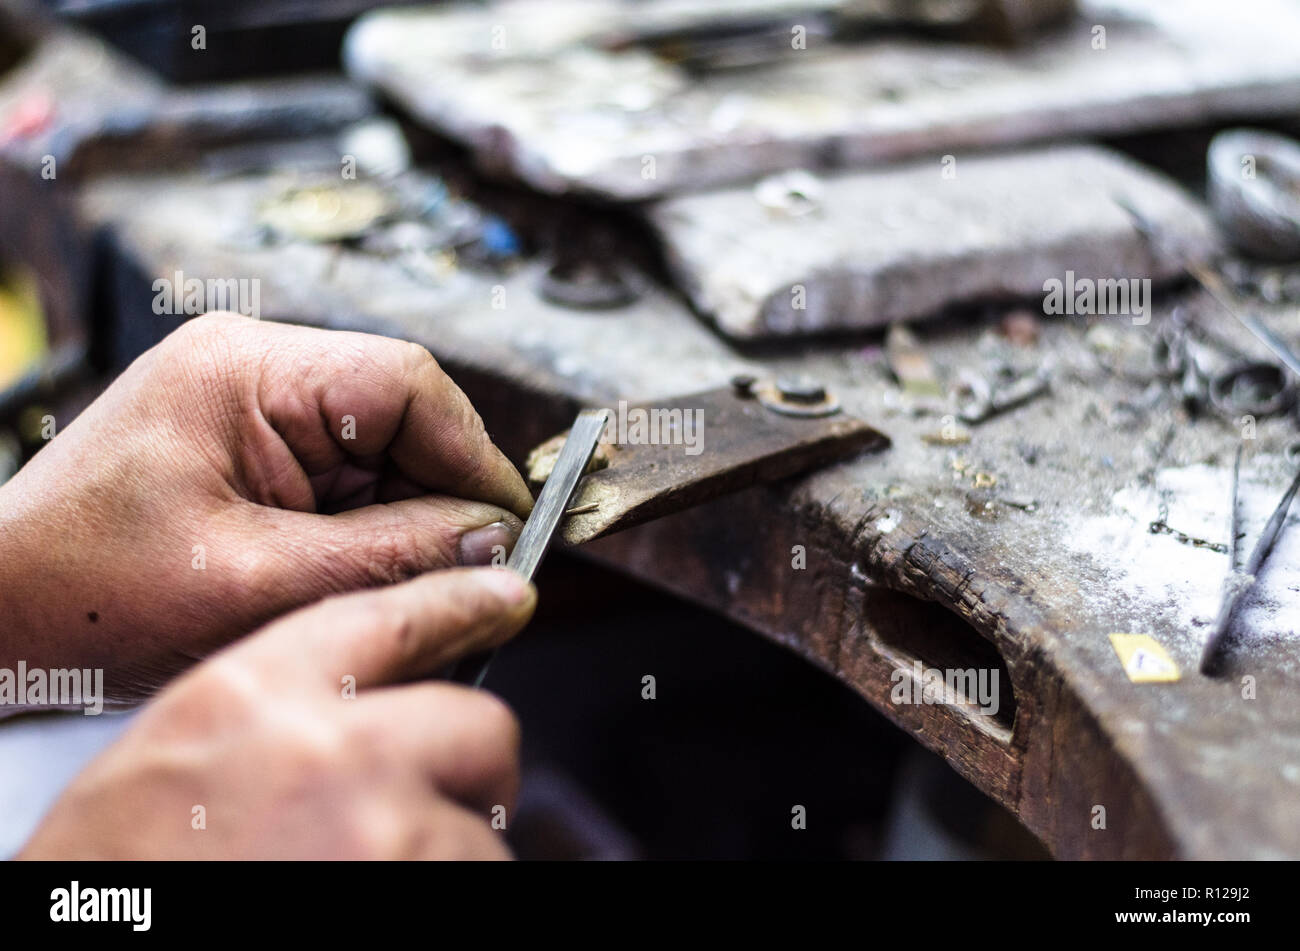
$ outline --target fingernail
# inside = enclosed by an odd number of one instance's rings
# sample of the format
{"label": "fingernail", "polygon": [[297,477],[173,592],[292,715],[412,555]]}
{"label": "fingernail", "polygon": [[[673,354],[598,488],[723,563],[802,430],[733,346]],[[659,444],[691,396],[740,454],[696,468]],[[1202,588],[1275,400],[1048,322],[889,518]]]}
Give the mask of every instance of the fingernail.
{"label": "fingernail", "polygon": [[500,568],[476,572],[476,581],[509,605],[521,604],[529,595],[529,584],[512,570]]}
{"label": "fingernail", "polygon": [[503,566],[517,539],[517,533],[509,524],[500,521],[468,532],[461,536],[458,548],[458,563],[463,566],[481,566],[492,565]]}

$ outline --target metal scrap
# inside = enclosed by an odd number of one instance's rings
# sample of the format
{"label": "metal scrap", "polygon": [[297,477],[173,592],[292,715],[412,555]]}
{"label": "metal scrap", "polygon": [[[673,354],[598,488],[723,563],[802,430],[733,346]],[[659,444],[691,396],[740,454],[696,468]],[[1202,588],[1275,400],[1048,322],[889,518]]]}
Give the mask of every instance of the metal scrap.
{"label": "metal scrap", "polygon": [[378,185],[358,181],[345,183],[322,184],[291,188],[265,203],[259,217],[260,222],[289,237],[312,242],[324,243],[359,237],[395,211],[395,205],[388,193]]}
{"label": "metal scrap", "polygon": [[1174,528],[1168,524],[1169,511],[1167,503],[1161,502],[1157,519],[1151,522],[1148,527],[1150,534],[1169,535],[1181,543],[1196,548],[1201,548],[1223,554],[1227,554],[1230,548],[1225,544],[1195,537]]}
{"label": "metal scrap", "polygon": [[990,387],[986,392],[978,394],[959,409],[957,415],[960,420],[971,425],[979,424],[1025,404],[1050,391],[1050,377],[1048,368],[1041,368],[1037,371],[1020,377],[1010,383]]}
{"label": "metal scrap", "polygon": [[886,336],[885,343],[885,354],[891,370],[905,394],[915,398],[937,398],[943,396],[943,388],[928,356],[918,337],[902,324],[892,324]]}
{"label": "metal scrap", "polygon": [[[1280,365],[1247,359],[1237,351],[1238,363],[1210,382],[1210,397],[1214,404],[1230,415],[1244,413],[1259,416],[1288,411],[1295,400],[1295,381],[1300,381],[1300,357],[1278,336],[1256,316],[1239,306],[1232,291],[1228,289],[1220,275],[1203,263],[1190,261],[1188,269],[1202,287],[1277,357]],[[1285,371],[1290,371],[1296,380],[1287,380]]]}
{"label": "metal scrap", "polygon": [[538,294],[550,303],[569,308],[585,310],[612,310],[624,308],[635,302],[643,293],[645,280],[628,266],[616,261],[584,259],[557,261],[542,274],[538,283]]}
{"label": "metal scrap", "polygon": [[1219,133],[1212,141],[1208,153],[1208,197],[1220,227],[1233,243],[1244,252],[1267,259],[1292,261],[1300,259],[1300,143],[1279,134],[1254,129],[1235,129]]}

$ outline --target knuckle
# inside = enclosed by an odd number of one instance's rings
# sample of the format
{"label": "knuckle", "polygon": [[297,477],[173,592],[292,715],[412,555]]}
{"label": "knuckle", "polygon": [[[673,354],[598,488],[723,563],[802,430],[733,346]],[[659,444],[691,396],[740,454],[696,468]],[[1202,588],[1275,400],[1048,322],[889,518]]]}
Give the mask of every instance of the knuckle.
{"label": "knuckle", "polygon": [[468,398],[463,397],[463,410],[462,425],[467,436],[485,445],[491,444],[482,416],[475,408]]}
{"label": "knuckle", "polygon": [[489,613],[493,603],[489,601],[489,596],[473,584],[453,585],[443,600],[442,627],[444,633],[451,635],[472,630]]}
{"label": "knuckle", "polygon": [[318,777],[336,773],[340,765],[349,755],[348,745],[342,732],[331,725],[319,725],[314,728],[307,728],[296,724],[281,752],[281,762],[287,775],[294,777],[296,781],[310,783]]}
{"label": "knuckle", "polygon": [[378,534],[369,549],[365,565],[367,580],[374,585],[388,585],[411,579],[427,569],[421,547],[414,533],[409,529],[392,526]]}
{"label": "knuckle", "polygon": [[520,769],[521,732],[518,720],[506,704],[495,697],[479,697],[473,725],[466,732],[473,735],[464,738],[476,749],[474,769],[477,783],[503,799],[508,808],[512,806],[519,787]]}
{"label": "knuckle", "polygon": [[443,817],[434,821],[424,833],[423,849],[430,857],[441,860],[509,859],[509,852],[487,821],[480,818],[456,815]]}
{"label": "knuckle", "polygon": [[198,404],[218,414],[234,415],[239,412],[238,385],[242,372],[249,368],[250,342],[243,332],[252,319],[221,313],[216,313],[193,318],[172,332],[159,347],[161,359],[154,363],[168,380],[172,380],[192,394]]}
{"label": "knuckle", "polygon": [[391,658],[399,665],[405,665],[417,657],[422,648],[417,627],[409,613],[389,599],[377,594],[363,599],[359,607],[363,615],[363,622],[371,633],[378,652],[383,656]]}
{"label": "knuckle", "polygon": [[468,485],[481,490],[491,487],[501,479],[501,473],[498,464],[500,458],[498,450],[488,434],[483,420],[467,399],[462,399],[462,409],[459,427],[466,449],[462,465],[463,477]]}
{"label": "knuckle", "polygon": [[228,355],[232,335],[240,331],[250,318],[224,313],[212,313],[193,318],[182,324],[166,338],[165,344],[185,353],[211,357],[215,354]]}
{"label": "knuckle", "polygon": [[218,722],[239,723],[256,715],[265,697],[264,686],[255,671],[248,665],[228,655],[219,655],[196,668],[169,699],[163,720],[173,732],[181,733],[210,731]]}
{"label": "knuckle", "polygon": [[480,468],[484,466],[494,447],[488,434],[483,419],[467,397],[462,396],[459,401],[461,405],[461,413],[460,428],[471,446],[475,451],[472,461]]}
{"label": "knuckle", "polygon": [[232,606],[278,603],[285,594],[278,581],[286,576],[287,561],[284,553],[259,546],[231,546],[221,549],[218,559],[215,552],[209,553],[208,573],[211,577],[211,593],[217,602],[213,607],[222,611],[229,611]]}
{"label": "knuckle", "polygon": [[420,834],[408,786],[380,782],[354,797],[339,817],[332,832],[338,837],[338,852],[351,858],[372,859],[397,859],[412,856]]}
{"label": "knuckle", "polygon": [[346,741],[354,757],[378,771],[386,764],[394,763],[402,767],[399,745],[394,742],[394,728],[391,722],[371,716],[359,716],[352,719],[346,729]]}
{"label": "knuckle", "polygon": [[182,324],[178,331],[190,336],[227,332],[234,325],[241,325],[251,319],[230,312],[214,311],[193,318]]}
{"label": "knuckle", "polygon": [[404,366],[408,369],[418,369],[429,368],[440,373],[442,372],[438,363],[429,350],[420,344],[410,341],[399,341],[400,352]]}
{"label": "knuckle", "polygon": [[373,859],[386,859],[399,858],[409,854],[409,843],[412,837],[405,824],[395,817],[386,816],[381,818],[371,818],[364,822],[358,822],[353,835],[358,851],[362,856]]}
{"label": "knuckle", "polygon": [[512,763],[517,760],[521,746],[522,734],[520,723],[513,710],[502,700],[494,695],[481,692],[475,695],[479,702],[481,709],[476,715],[483,731],[486,745],[508,761]]}

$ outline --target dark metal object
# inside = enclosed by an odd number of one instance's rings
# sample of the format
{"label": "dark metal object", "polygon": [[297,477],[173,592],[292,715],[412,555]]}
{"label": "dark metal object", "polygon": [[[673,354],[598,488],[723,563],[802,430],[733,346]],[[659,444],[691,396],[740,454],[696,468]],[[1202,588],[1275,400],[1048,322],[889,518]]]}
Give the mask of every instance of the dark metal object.
{"label": "dark metal object", "polygon": [[753,391],[762,405],[773,412],[784,415],[806,418],[831,416],[841,411],[838,399],[821,385],[806,379],[788,379],[756,384]]}
{"label": "dark metal object", "polygon": [[[582,410],[576,421],[506,564],[506,568],[531,581],[569,507],[569,503],[607,425],[609,410]],[[467,658],[459,664],[451,679],[477,687],[482,684],[496,650],[485,655]],[[466,680],[461,677],[471,671],[474,675]]]}
{"label": "dark metal object", "polygon": [[827,398],[827,392],[824,386],[807,377],[797,377],[793,378],[779,378],[776,382],[777,389],[784,400],[803,405],[812,405],[824,402]]}
{"label": "dark metal object", "polygon": [[[1300,380],[1300,358],[1254,314],[1245,313],[1237,304],[1235,296],[1218,274],[1201,262],[1189,262],[1187,268],[1202,288],[1278,357],[1280,365],[1246,359],[1239,351],[1231,350],[1240,362],[1209,379],[1209,399],[1216,407],[1231,416],[1243,413],[1260,416],[1287,411],[1294,401],[1295,387],[1286,377],[1283,367]],[[1205,336],[1204,328],[1191,323],[1187,328]],[[1178,356],[1171,346],[1168,356],[1171,365]],[[1229,349],[1219,340],[1210,340],[1221,350]]]}
{"label": "dark metal object", "polygon": [[[356,16],[377,5],[376,0],[319,0],[309,4],[294,0],[44,0],[59,15],[95,31],[176,83],[336,69],[339,46],[348,25]],[[203,47],[195,47],[194,26],[204,26]],[[413,0],[389,0],[386,5],[396,5]]]}
{"label": "dark metal object", "polygon": [[1282,413],[1288,410],[1294,401],[1295,392],[1281,366],[1267,362],[1253,361],[1237,365],[1211,379],[1209,389],[1210,402],[1231,419],[1241,415],[1264,416]]}
{"label": "dark metal object", "polygon": [[627,268],[616,264],[581,261],[577,262],[558,262],[545,272],[539,283],[538,291],[542,297],[553,304],[578,309],[601,310],[623,308],[636,301],[642,292],[636,275]]}
{"label": "dark metal object", "polygon": [[624,21],[592,38],[593,45],[615,53],[639,46],[686,68],[699,70],[758,66],[776,61],[790,49],[791,23],[802,24],[810,35],[845,39],[878,38],[883,31],[908,31],[1008,46],[1024,42],[1041,29],[1066,18],[1074,12],[1074,0],[952,0],[919,4],[912,0],[808,0],[793,2],[777,2],[692,8],[687,5],[646,3]]}
{"label": "dark metal object", "polygon": [[1266,524],[1244,567],[1240,563],[1240,545],[1243,535],[1240,516],[1239,474],[1242,452],[1239,446],[1234,463],[1231,493],[1231,515],[1230,570],[1225,583],[1224,595],[1216,622],[1202,654],[1200,666],[1201,673],[1208,676],[1216,676],[1222,673],[1230,645],[1230,635],[1237,612],[1247,593],[1255,587],[1259,571],[1270,554],[1283,527],[1291,504],[1300,487],[1300,470],[1296,475]]}
{"label": "dark metal object", "polygon": [[643,410],[669,414],[696,411],[702,423],[700,452],[691,455],[682,444],[629,442],[606,444],[610,465],[586,476],[574,500],[574,508],[598,507],[572,515],[560,531],[566,544],[580,544],[760,483],[778,480],[864,452],[888,448],[888,438],[861,420],[839,412],[827,417],[798,416],[769,410],[765,405],[739,396],[729,387],[696,394]]}
{"label": "dark metal object", "polygon": [[1150,522],[1147,530],[1152,534],[1167,535],[1174,538],[1181,543],[1196,548],[1201,548],[1223,554],[1229,554],[1229,547],[1224,544],[1193,536],[1177,529],[1168,524],[1168,506],[1162,502],[1157,520]]}

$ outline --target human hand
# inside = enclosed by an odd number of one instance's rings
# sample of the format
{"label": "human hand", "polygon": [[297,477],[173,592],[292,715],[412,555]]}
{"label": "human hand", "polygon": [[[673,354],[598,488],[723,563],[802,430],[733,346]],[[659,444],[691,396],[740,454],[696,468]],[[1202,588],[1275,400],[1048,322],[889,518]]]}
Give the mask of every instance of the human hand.
{"label": "human hand", "polygon": [[509,709],[491,694],[444,682],[396,685],[431,673],[466,653],[495,646],[523,627],[536,605],[534,588],[506,568],[440,571],[387,589],[334,597],[285,617],[201,663],[160,694],[121,738],[76,778],[47,815],[19,857],[36,859],[315,858],[504,858],[510,853],[486,817],[510,815],[518,783],[518,725]]}
{"label": "human hand", "polygon": [[24,659],[30,667],[103,668],[109,702],[138,702],[188,665],[275,616],[334,592],[396,582],[427,571],[459,564],[483,564],[511,546],[533,502],[521,477],[490,440],[470,403],[422,347],[388,338],[260,322],[232,315],[209,315],[189,322],[135,362],[85,412],[37,454],[0,492],[0,614],[7,618],[0,658]]}

